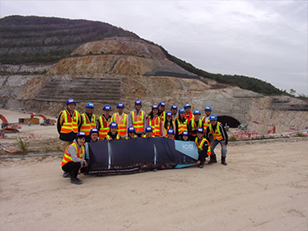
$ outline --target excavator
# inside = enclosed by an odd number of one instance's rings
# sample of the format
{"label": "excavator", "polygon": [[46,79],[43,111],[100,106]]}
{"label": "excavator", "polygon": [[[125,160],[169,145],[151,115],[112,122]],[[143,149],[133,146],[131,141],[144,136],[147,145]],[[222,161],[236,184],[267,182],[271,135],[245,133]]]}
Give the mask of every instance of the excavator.
{"label": "excavator", "polygon": [[1,125],[2,131],[1,129],[0,133],[4,132],[2,133],[16,133],[20,131],[17,129],[21,129],[21,127],[19,123],[9,123],[7,119],[1,114],[0,113],[0,118],[2,121],[2,127]]}
{"label": "excavator", "polygon": [[37,114],[31,113],[30,116],[32,121],[34,117],[39,117],[43,118],[43,122],[44,121],[41,125],[47,126],[48,125],[54,125],[56,124],[56,120],[52,119],[45,118],[47,117],[41,114]]}

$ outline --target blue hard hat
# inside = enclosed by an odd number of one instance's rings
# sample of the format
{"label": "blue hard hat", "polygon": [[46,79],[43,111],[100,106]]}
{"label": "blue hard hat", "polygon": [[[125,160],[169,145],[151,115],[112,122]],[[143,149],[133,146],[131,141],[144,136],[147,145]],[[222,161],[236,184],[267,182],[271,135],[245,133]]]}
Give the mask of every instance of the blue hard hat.
{"label": "blue hard hat", "polygon": [[153,128],[151,126],[147,126],[145,130],[147,131],[145,132],[153,132]]}
{"label": "blue hard hat", "polygon": [[124,108],[125,107],[124,103],[120,102],[117,104],[117,108]]}
{"label": "blue hard hat", "polygon": [[90,130],[90,135],[93,133],[99,133],[98,129],[94,128]]}
{"label": "blue hard hat", "polygon": [[168,116],[171,117],[172,115],[172,113],[173,112],[170,111],[166,112],[166,114],[167,118]]}
{"label": "blue hard hat", "polygon": [[76,134],[76,138],[79,137],[85,137],[87,135],[83,132],[81,131]]}
{"label": "blue hard hat", "polygon": [[94,104],[92,102],[88,102],[90,103],[87,103],[86,108],[90,108],[94,109]]}
{"label": "blue hard hat", "polygon": [[202,133],[204,133],[203,127],[202,129],[201,127],[197,129],[197,132]]}
{"label": "blue hard hat", "polygon": [[142,105],[142,104],[141,100],[136,100],[135,103],[135,105]]}
{"label": "blue hard hat", "polygon": [[174,136],[174,130],[172,129],[168,129],[167,134],[173,134]]}
{"label": "blue hard hat", "polygon": [[176,104],[173,104],[171,107],[171,109],[177,109],[178,108]]}
{"label": "blue hard hat", "polygon": [[180,108],[179,111],[179,113],[185,113],[185,109],[184,108]]}
{"label": "blue hard hat", "polygon": [[195,110],[193,114],[196,115],[197,114],[201,115],[201,112],[199,110]]}
{"label": "blue hard hat", "polygon": [[209,119],[211,120],[209,121],[212,121],[217,120],[217,116],[213,114],[212,114]]}
{"label": "blue hard hat", "polygon": [[212,111],[211,107],[210,106],[206,106],[204,110]]}
{"label": "blue hard hat", "polygon": [[76,104],[75,100],[72,98],[68,98],[66,102],[66,104],[72,103]]}
{"label": "blue hard hat", "polygon": [[188,103],[187,102],[184,106],[184,109],[188,107],[190,107],[192,106]]}
{"label": "blue hard hat", "polygon": [[115,128],[113,127],[117,128],[118,126],[116,122],[111,122],[109,126],[111,127],[109,128]]}
{"label": "blue hard hat", "polygon": [[155,103],[152,107],[152,109],[158,109],[158,105],[156,104]]}
{"label": "blue hard hat", "polygon": [[159,104],[159,106],[165,106],[166,105],[164,101],[161,101]]}
{"label": "blue hard hat", "polygon": [[182,134],[183,137],[184,135],[187,136],[189,135],[188,131],[183,131]]}
{"label": "blue hard hat", "polygon": [[133,126],[129,126],[128,128],[128,132],[135,132],[135,127]]}
{"label": "blue hard hat", "polygon": [[103,108],[104,111],[111,111],[111,106],[108,104],[106,104]]}

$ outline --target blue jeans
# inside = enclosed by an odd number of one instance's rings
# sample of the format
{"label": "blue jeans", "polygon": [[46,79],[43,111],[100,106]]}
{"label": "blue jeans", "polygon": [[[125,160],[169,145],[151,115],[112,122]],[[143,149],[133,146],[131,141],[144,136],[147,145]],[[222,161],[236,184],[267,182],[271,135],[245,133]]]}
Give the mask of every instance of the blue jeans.
{"label": "blue jeans", "polygon": [[227,151],[227,145],[222,146],[222,143],[224,143],[224,141],[219,141],[215,139],[213,140],[212,141],[213,145],[211,145],[211,155],[215,155],[215,154],[214,150],[216,146],[220,143],[221,145],[221,155],[222,157],[226,157]]}

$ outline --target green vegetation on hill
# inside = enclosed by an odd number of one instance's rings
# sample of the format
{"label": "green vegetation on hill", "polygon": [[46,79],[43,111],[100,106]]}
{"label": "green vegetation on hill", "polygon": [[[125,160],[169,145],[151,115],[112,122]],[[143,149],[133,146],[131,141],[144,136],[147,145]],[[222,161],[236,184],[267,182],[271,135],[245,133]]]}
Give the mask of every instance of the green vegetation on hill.
{"label": "green vegetation on hill", "polygon": [[[30,16],[11,16],[0,19],[0,63],[5,64],[28,64],[33,63],[37,64],[57,62],[61,59],[68,57],[74,49],[87,42],[100,40],[109,37],[128,37],[139,38],[136,34],[111,25],[103,22],[83,20],[74,20],[57,18]],[[236,75],[223,75],[210,73],[197,68],[190,64],[169,54],[165,49],[161,47],[168,59],[176,63],[187,71],[206,78],[215,80],[220,83],[236,86],[259,93],[267,95],[279,95],[287,93],[276,88],[270,84],[255,78]],[[154,43],[144,40],[150,44]]]}
{"label": "green vegetation on hill", "polygon": [[287,93],[278,89],[269,83],[266,82],[259,79],[240,75],[226,75],[210,73],[194,67],[193,65],[175,57],[171,55],[166,51],[162,48],[169,60],[170,60],[177,64],[186,70],[199,76],[205,77],[206,78],[215,80],[220,83],[226,84],[234,86],[237,86],[243,89],[249,90],[266,95],[280,95],[284,94],[287,95]]}
{"label": "green vegetation on hill", "polygon": [[74,20],[58,18],[30,16],[11,16],[0,19],[0,62],[6,64],[46,63],[59,61],[61,59],[67,57],[74,49],[87,42],[100,40],[104,38],[117,36],[120,37],[130,37],[139,38],[136,34],[111,25],[106,23],[94,21],[80,20]]}

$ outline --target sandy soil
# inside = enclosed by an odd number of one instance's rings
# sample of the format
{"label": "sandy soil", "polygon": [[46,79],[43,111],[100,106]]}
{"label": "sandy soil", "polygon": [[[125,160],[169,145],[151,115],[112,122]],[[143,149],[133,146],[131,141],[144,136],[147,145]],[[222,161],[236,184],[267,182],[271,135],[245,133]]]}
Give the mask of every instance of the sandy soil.
{"label": "sandy soil", "polygon": [[[22,159],[0,159],[0,230],[127,230],[271,230],[308,230],[308,161],[307,157],[308,139],[288,141],[276,141],[264,143],[247,144],[233,143],[228,146],[227,167],[220,164],[206,165],[203,169],[192,168],[141,173],[130,175],[109,176],[101,177],[79,175],[84,183],[80,185],[69,184],[69,179],[62,178],[61,161],[61,156],[28,158]],[[16,136],[24,137],[28,134],[35,134],[30,140],[32,146],[38,146],[43,143],[50,143],[57,138],[55,126],[46,127],[37,125],[28,127],[26,124]],[[17,122],[21,115],[17,112],[0,110],[11,122]],[[14,141],[16,137],[11,137],[0,141],[7,144]],[[28,118],[28,113],[23,116]]]}
{"label": "sandy soil", "polygon": [[228,147],[228,167],[220,164],[206,165],[204,169],[192,168],[141,173],[130,175],[123,175],[102,177],[90,176],[80,176],[84,183],[80,185],[70,184],[68,179],[63,179],[60,167],[61,157],[49,157],[45,159],[33,158],[22,160],[6,160],[1,162],[1,169],[0,224],[1,230],[289,230],[308,230],[308,181],[307,154],[308,140],[304,141],[263,143],[251,145],[247,144]]}

